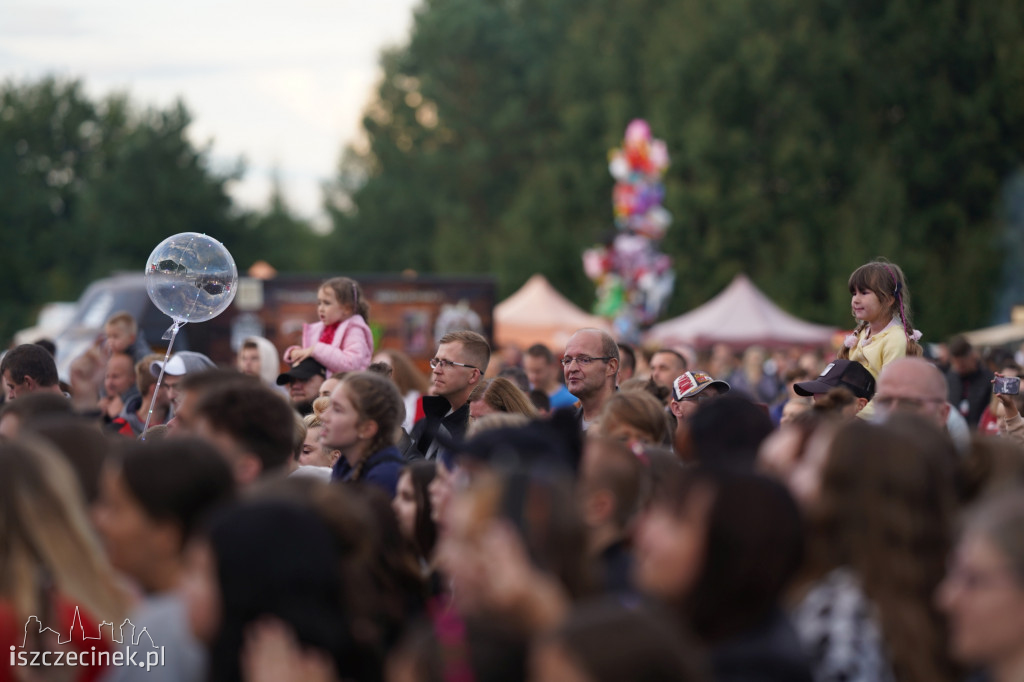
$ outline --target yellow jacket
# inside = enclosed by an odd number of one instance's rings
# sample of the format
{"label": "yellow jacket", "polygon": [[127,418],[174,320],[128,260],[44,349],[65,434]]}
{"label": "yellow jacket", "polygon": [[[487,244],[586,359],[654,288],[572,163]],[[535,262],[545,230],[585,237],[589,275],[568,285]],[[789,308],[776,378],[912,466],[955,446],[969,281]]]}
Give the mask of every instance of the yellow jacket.
{"label": "yellow jacket", "polygon": [[[894,320],[881,331],[867,339],[868,327],[859,333],[856,344],[850,351],[850,359],[861,363],[868,369],[877,381],[883,366],[893,360],[906,356],[907,337],[903,327]],[[857,416],[868,420],[873,414],[873,402],[871,400]]]}

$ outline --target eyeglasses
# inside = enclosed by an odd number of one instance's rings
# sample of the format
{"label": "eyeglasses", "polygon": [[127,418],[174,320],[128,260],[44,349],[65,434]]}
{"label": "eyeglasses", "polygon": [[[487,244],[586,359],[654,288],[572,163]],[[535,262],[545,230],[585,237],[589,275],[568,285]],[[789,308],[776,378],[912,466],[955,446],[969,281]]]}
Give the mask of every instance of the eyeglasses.
{"label": "eyeglasses", "polygon": [[467,364],[451,361],[446,359],[432,358],[429,362],[430,367],[433,369],[441,368],[442,370],[446,370],[454,366],[474,369],[478,369],[477,367]]}
{"label": "eyeglasses", "polygon": [[918,398],[894,396],[875,396],[874,401],[878,406],[887,409],[895,407],[903,406],[908,409],[915,410],[919,410],[927,404],[932,403],[936,403],[940,404],[946,401],[942,398]]}
{"label": "eyeglasses", "polygon": [[613,358],[612,356],[594,357],[583,355],[578,356],[564,356],[561,360],[562,366],[569,367],[575,360],[580,367],[586,367],[596,361],[607,361]]}

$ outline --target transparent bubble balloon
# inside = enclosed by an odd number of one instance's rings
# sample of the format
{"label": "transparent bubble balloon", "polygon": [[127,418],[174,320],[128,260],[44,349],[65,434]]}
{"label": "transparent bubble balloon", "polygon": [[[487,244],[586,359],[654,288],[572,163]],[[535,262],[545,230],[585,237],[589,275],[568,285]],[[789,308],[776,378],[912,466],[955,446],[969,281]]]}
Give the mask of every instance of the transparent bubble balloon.
{"label": "transparent bubble balloon", "polygon": [[177,323],[202,322],[216,317],[230,305],[237,291],[238,274],[234,260],[224,245],[209,236],[192,232],[186,232],[169,237],[157,246],[148,259],[145,272],[148,294],[155,305]]}

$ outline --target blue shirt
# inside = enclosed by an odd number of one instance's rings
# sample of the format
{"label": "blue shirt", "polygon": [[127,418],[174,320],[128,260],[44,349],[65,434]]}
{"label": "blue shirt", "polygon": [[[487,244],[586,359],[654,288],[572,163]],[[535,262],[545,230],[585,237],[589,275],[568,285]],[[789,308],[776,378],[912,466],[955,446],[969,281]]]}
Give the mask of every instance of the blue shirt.
{"label": "blue shirt", "polygon": [[564,407],[574,406],[578,399],[570,393],[565,385],[560,385],[559,389],[549,396],[550,406],[552,410]]}

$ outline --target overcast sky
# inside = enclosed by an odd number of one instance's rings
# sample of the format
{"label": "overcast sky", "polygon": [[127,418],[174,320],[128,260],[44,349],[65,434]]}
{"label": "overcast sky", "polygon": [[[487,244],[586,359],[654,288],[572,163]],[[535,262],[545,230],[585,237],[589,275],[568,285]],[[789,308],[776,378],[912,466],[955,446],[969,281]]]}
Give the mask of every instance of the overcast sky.
{"label": "overcast sky", "polygon": [[245,206],[265,207],[272,175],[277,168],[292,208],[307,218],[321,214],[321,183],[333,176],[344,144],[356,138],[362,111],[370,99],[380,75],[378,60],[381,48],[406,42],[417,0],[178,0],[171,2],[108,0],[0,0],[0,78],[22,81],[50,73],[83,79],[91,96],[99,97],[114,91],[128,91],[136,105],[165,107],[180,96],[193,115],[192,138],[200,146],[212,141],[213,163],[225,165],[242,156],[248,165],[244,181],[233,188],[234,197]]}

